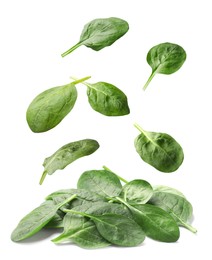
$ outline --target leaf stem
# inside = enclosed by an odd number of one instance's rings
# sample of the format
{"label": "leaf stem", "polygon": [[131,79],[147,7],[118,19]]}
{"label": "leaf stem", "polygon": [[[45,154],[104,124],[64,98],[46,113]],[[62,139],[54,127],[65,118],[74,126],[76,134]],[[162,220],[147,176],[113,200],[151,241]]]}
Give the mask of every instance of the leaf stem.
{"label": "leaf stem", "polygon": [[123,178],[115,173],[107,167],[105,166],[103,166],[103,168],[104,170],[109,171],[115,174],[122,182],[127,183],[129,182]]}
{"label": "leaf stem", "polygon": [[91,78],[91,76],[88,76],[80,79],[76,79],[75,77],[75,81],[71,82],[71,84],[77,84],[82,83],[87,80]]}
{"label": "leaf stem", "polygon": [[145,130],[144,129],[143,130],[141,126],[136,123],[134,123],[134,125],[139,131],[140,132],[145,134]]}
{"label": "leaf stem", "polygon": [[186,228],[193,233],[197,233],[197,229],[192,226],[189,224],[182,221],[180,222],[182,222],[182,226]]}
{"label": "leaf stem", "polygon": [[77,194],[76,194],[72,195],[72,196],[68,198],[64,201],[59,204],[58,203],[58,208],[62,207],[62,206],[71,201],[77,197]]}
{"label": "leaf stem", "polygon": [[41,186],[48,172],[45,170],[42,175],[40,179],[39,183]]}
{"label": "leaf stem", "polygon": [[79,42],[73,46],[69,49],[60,55],[63,57],[64,57],[72,52],[80,46],[83,44],[80,42]]}
{"label": "leaf stem", "polygon": [[157,70],[156,70],[154,71],[153,71],[145,84],[143,88],[144,92],[145,91],[151,81],[157,72]]}

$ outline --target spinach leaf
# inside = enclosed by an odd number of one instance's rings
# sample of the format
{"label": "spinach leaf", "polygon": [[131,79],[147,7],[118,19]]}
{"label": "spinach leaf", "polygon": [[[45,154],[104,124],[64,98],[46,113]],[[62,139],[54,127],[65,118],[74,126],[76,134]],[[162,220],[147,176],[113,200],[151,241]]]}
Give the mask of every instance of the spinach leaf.
{"label": "spinach leaf", "polygon": [[65,196],[70,197],[70,196],[75,194],[77,195],[77,199],[79,198],[84,200],[87,201],[95,202],[98,201],[105,201],[105,199],[104,197],[97,194],[91,191],[90,191],[83,189],[66,189],[62,190],[59,190],[50,194],[46,197],[46,200],[51,200],[58,197],[65,195]]}
{"label": "spinach leaf", "polygon": [[[73,208],[71,210],[87,213],[89,214],[102,215],[110,213],[121,215],[131,218],[132,218],[132,216],[130,212],[127,208],[120,204],[115,203],[97,202],[89,203],[89,202]],[[63,233],[56,238],[52,240],[52,241],[56,243],[60,243],[65,241],[69,241],[72,237],[72,235],[84,228],[85,224],[88,220],[87,218],[82,216],[76,215],[70,212],[68,212],[64,218],[63,223],[64,229]]]}
{"label": "spinach leaf", "polygon": [[[94,110],[104,115],[109,116],[121,116],[126,115],[130,113],[130,110],[128,104],[127,97],[120,89],[113,85],[109,83],[105,82],[98,82],[93,84],[85,82],[81,83],[87,86],[87,94],[89,103]],[[78,79],[71,77],[75,80],[77,80]]]}
{"label": "spinach leaf", "polygon": [[139,225],[133,220],[132,219],[122,215],[114,214],[111,213],[102,215],[92,215],[85,213],[79,212],[72,209],[70,212],[84,216],[89,218],[94,221],[95,225],[96,225],[97,229],[102,236],[111,243],[121,246],[136,246],[143,242],[145,238],[145,234]]}
{"label": "spinach leaf", "polygon": [[77,98],[77,91],[75,85],[91,77],[86,77],[68,84],[67,85],[51,88],[41,93],[32,101],[27,110],[26,115],[27,122],[31,130],[36,133],[43,132],[47,131],[53,128],[60,123],[63,119],[73,108]]}
{"label": "spinach leaf", "polygon": [[[56,243],[60,243],[68,240],[68,241],[70,240],[70,236],[76,232],[82,229],[87,221],[88,221],[88,219],[80,215],[76,215],[71,213],[72,212],[68,212],[64,217],[63,221],[63,225],[64,229],[62,234],[52,240],[52,242]],[[79,211],[86,212],[92,205],[91,201],[81,205],[73,208]],[[67,212],[67,209],[66,210]]]}
{"label": "spinach leaf", "polygon": [[72,200],[77,196],[73,195],[61,203],[57,205],[55,205],[53,201],[47,201],[43,203],[43,204],[36,208],[24,217],[19,223],[15,229],[12,233],[11,237],[12,241],[18,241],[23,240],[30,237],[36,233],[40,230],[54,217],[58,210],[60,208],[65,204]]}
{"label": "spinach leaf", "polygon": [[142,228],[145,232],[147,236],[155,240],[166,242],[174,242],[178,240],[180,235],[178,226],[175,220],[165,211],[159,208],[152,205],[145,204],[143,205],[138,205],[134,204],[133,206],[127,203],[120,198],[118,198],[118,200],[127,206],[130,210],[134,219]]}
{"label": "spinach leaf", "polygon": [[133,204],[144,204],[150,199],[153,194],[153,189],[152,187],[147,181],[143,180],[134,180],[124,185],[122,192],[122,196],[126,202],[127,202],[132,205]]}
{"label": "spinach leaf", "polygon": [[63,228],[63,219],[65,215],[61,210],[58,210],[54,216],[45,226],[45,228]]}
{"label": "spinach leaf", "polygon": [[97,229],[95,224],[91,221],[87,221],[83,227],[79,230],[72,234],[69,238],[69,240],[70,240],[79,246],[83,248],[87,248],[91,249],[100,248],[106,247],[110,245],[110,243],[102,237]]}
{"label": "spinach leaf", "polygon": [[[104,239],[99,233],[94,223],[84,216],[73,214],[70,212],[65,215],[63,222],[64,228],[64,229],[63,233],[57,237],[52,240],[52,242],[56,243],[60,243],[70,241],[74,242],[76,244],[81,247],[86,248],[97,248],[104,247],[109,245],[109,242]],[[92,205],[92,203],[87,202],[87,203],[80,206],[74,208],[75,210],[84,211],[88,211]]]}
{"label": "spinach leaf", "polygon": [[119,178],[113,173],[109,171],[105,170],[90,170],[92,171],[87,171],[83,173],[80,177],[76,186],[80,189],[92,190],[93,192],[97,193],[102,196],[107,197],[114,197],[118,196],[121,192],[122,188]]}
{"label": "spinach leaf", "polygon": [[168,192],[158,191],[156,190],[148,203],[150,203],[156,206],[161,208],[166,211],[175,219],[178,224],[178,225],[182,226],[196,234],[197,230],[189,224],[193,211],[192,205],[190,203],[186,198],[176,194]]}
{"label": "spinach leaf", "polygon": [[143,130],[139,125],[135,124],[135,127],[139,130],[141,134],[135,139],[135,147],[137,152],[144,161],[160,171],[168,173],[176,171],[182,163],[184,158],[184,154],[181,147],[174,138],[167,134],[163,133],[148,132]]}
{"label": "spinach leaf", "polygon": [[147,55],[147,61],[150,66],[151,66],[152,70],[152,72],[148,80],[144,86],[143,89],[145,90],[149,84],[156,73],[167,74],[171,74],[175,72],[181,68],[186,59],[186,53],[184,49],[180,46],[176,44],[170,43],[166,42],[168,43],[164,43],[157,45],[150,49]]}
{"label": "spinach leaf", "polygon": [[59,169],[63,169],[68,165],[74,161],[80,158],[91,154],[95,152],[99,147],[99,145],[97,141],[90,139],[86,139],[82,140],[70,143],[63,146],[59,149],[52,155],[44,160],[43,167],[44,165],[44,171],[42,175],[40,180],[40,184],[42,184],[47,174],[52,175],[55,171]]}
{"label": "spinach leaf", "polygon": [[155,186],[153,188],[154,192],[164,192],[174,194],[182,197],[185,198],[184,194],[181,192],[173,188],[166,186],[160,185]]}
{"label": "spinach leaf", "polygon": [[112,45],[115,41],[122,37],[128,30],[129,26],[127,22],[119,18],[111,17],[112,18],[98,19],[93,20],[85,25],[81,34],[79,42],[61,55],[63,57],[64,57],[69,54],[80,46],[85,45],[87,47],[91,48],[96,51],[98,51],[104,48],[104,47]]}
{"label": "spinach leaf", "polygon": [[130,112],[128,104],[126,95],[119,89],[113,85],[105,82],[97,82],[99,83],[91,84],[86,84],[88,88],[87,92],[88,98],[88,100],[92,108],[96,111],[104,115],[109,116],[121,116],[129,114]]}

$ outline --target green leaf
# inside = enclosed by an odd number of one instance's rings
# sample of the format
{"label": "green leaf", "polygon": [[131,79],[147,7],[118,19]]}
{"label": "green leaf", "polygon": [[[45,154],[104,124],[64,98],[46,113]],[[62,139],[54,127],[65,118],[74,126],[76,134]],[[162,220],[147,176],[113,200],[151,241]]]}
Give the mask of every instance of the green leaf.
{"label": "green leaf", "polygon": [[122,192],[122,196],[126,202],[130,203],[131,205],[134,204],[144,204],[150,199],[153,194],[153,189],[152,187],[147,181],[143,180],[134,180],[124,185]]}
{"label": "green leaf", "polygon": [[178,225],[182,226],[195,233],[198,231],[189,224],[189,223],[191,219],[193,211],[192,205],[190,203],[186,198],[180,195],[165,191],[158,191],[156,190],[148,203],[150,203],[156,206],[161,208],[166,211],[175,219],[178,224]]}
{"label": "green leaf", "polygon": [[160,185],[155,186],[153,188],[154,192],[162,192],[174,194],[182,197],[185,198],[184,194],[181,192],[173,188],[166,186]]}
{"label": "green leaf", "polygon": [[55,205],[53,201],[47,201],[45,202],[25,216],[19,223],[13,232],[12,231],[11,237],[12,241],[18,241],[23,240],[30,237],[36,233],[44,227],[55,215],[60,207],[72,200],[77,196],[74,195],[69,198],[61,203],[57,205]]}
{"label": "green leaf", "polygon": [[105,199],[104,197],[97,194],[91,191],[90,191],[83,189],[66,189],[62,190],[59,190],[50,194],[46,197],[46,200],[51,200],[58,197],[63,196],[65,196],[70,197],[70,196],[75,194],[77,195],[77,199],[79,198],[84,200],[87,201],[93,202],[100,201],[105,201]]}
{"label": "green leaf", "polygon": [[[68,241],[70,240],[70,236],[76,232],[82,229],[87,221],[89,220],[80,215],[76,215],[71,213],[72,212],[68,212],[64,217],[63,221],[63,225],[64,229],[62,234],[52,240],[55,243],[60,243],[68,240]],[[74,209],[75,209],[78,211],[86,212],[92,205],[91,201],[81,205],[73,208]]]}
{"label": "green leaf", "polygon": [[63,228],[63,219],[65,215],[61,210],[58,210],[54,216],[45,226],[45,228]]}
{"label": "green leaf", "polygon": [[107,240],[111,243],[116,245],[123,246],[136,246],[143,242],[145,238],[145,234],[139,225],[133,220],[132,219],[122,215],[112,214],[112,213],[101,215],[92,215],[84,213],[71,210],[72,213],[78,214],[83,216],[88,217],[92,220],[93,220],[100,234]]}
{"label": "green leaf", "polygon": [[148,132],[143,130],[143,129],[135,123],[135,127],[139,130],[141,134],[135,139],[135,147],[137,152],[144,161],[160,171],[168,173],[176,171],[182,163],[184,158],[184,154],[181,147],[174,138],[167,134],[163,133]]}
{"label": "green leaf", "polygon": [[[92,108],[96,111],[104,115],[109,116],[121,116],[126,115],[130,113],[130,110],[128,105],[127,96],[119,89],[113,85],[109,83],[103,82],[98,82],[93,84],[86,82],[82,82],[83,85],[87,86],[87,92],[88,100]],[[77,80],[77,78],[73,77],[71,77],[72,79]]]}
{"label": "green leaf", "polygon": [[[121,204],[117,204],[102,202],[94,202],[92,203],[88,202],[86,203],[76,207],[72,208],[72,210],[79,212],[90,214],[101,215],[111,213],[125,216],[131,218],[132,218],[132,216],[129,210],[122,205]],[[88,218],[68,212],[64,218],[63,222],[64,230],[62,234],[56,238],[52,240],[52,241],[56,243],[60,243],[66,241],[72,240],[72,235],[79,231],[80,234],[81,229],[83,229],[85,225],[88,220]]]}
{"label": "green leaf", "polygon": [[42,184],[47,174],[52,175],[55,171],[59,169],[63,169],[68,165],[74,161],[80,158],[91,154],[95,152],[99,147],[99,145],[97,141],[90,139],[86,139],[82,140],[70,143],[63,146],[59,149],[52,155],[44,160],[43,167],[44,165],[44,171],[42,175],[40,180],[40,184]]}
{"label": "green leaf", "polygon": [[151,66],[152,70],[152,72],[148,80],[143,88],[145,90],[151,81],[154,76],[158,73],[165,74],[171,74],[175,72],[181,68],[186,59],[186,53],[184,49],[180,46],[176,44],[170,43],[162,43],[151,48],[147,55],[147,61],[150,66]]}
{"label": "green leaf", "polygon": [[118,196],[121,192],[122,188],[119,178],[113,173],[109,171],[105,170],[90,170],[92,171],[87,171],[82,174],[79,179],[78,182],[77,186],[79,189],[83,189],[90,190],[102,196],[107,197],[114,197]]}
{"label": "green leaf", "polygon": [[129,114],[130,112],[126,95],[119,89],[113,85],[105,82],[98,82],[94,84],[92,84],[84,83],[88,86],[87,92],[88,100],[92,108],[96,111],[104,115],[109,116],[121,116]]}
{"label": "green leaf", "polygon": [[142,228],[148,237],[152,238],[152,239],[164,242],[174,242],[178,240],[180,233],[179,234],[179,229],[175,220],[165,211],[155,206],[146,204],[141,205],[131,205],[120,198],[117,198],[118,202],[119,201],[128,207],[132,214],[133,218]]}
{"label": "green leaf", "polygon": [[87,77],[76,81],[75,81],[66,85],[57,87],[51,88],[45,91],[40,94],[32,101],[27,110],[26,115],[27,122],[31,130],[36,133],[43,132],[47,131],[53,128],[60,123],[63,119],[73,108],[77,98],[77,91],[75,85],[91,77]]}
{"label": "green leaf", "polygon": [[95,224],[91,221],[87,221],[83,227],[79,230],[72,234],[69,238],[70,240],[79,246],[83,248],[91,249],[100,248],[106,247],[110,245],[110,243],[102,237],[97,229]]}
{"label": "green leaf", "polygon": [[75,45],[61,55],[63,57],[69,54],[80,46],[85,45],[87,47],[91,48],[96,51],[98,51],[104,48],[104,47],[112,45],[115,41],[122,37],[128,30],[129,26],[127,22],[119,18],[111,17],[112,18],[97,19],[93,20],[85,25],[82,32],[80,37],[80,41]]}
{"label": "green leaf", "polygon": [[[84,216],[73,214],[70,212],[65,215],[63,222],[64,229],[63,233],[51,241],[58,244],[59,243],[70,241],[74,242],[74,243],[83,248],[99,248],[104,247],[109,245],[110,243],[103,238],[98,231],[94,223]],[[93,204],[94,203],[87,202],[87,203],[80,206],[78,206],[74,208],[73,209],[86,212],[90,210],[90,208]]]}
{"label": "green leaf", "polygon": [[132,214],[135,216],[135,220],[142,228],[145,232],[147,236],[155,240],[161,241],[164,242],[176,242],[179,238],[180,234],[178,226],[175,220],[165,211],[159,208],[152,205],[148,205],[147,204],[143,205],[133,205],[134,209],[131,210]]}

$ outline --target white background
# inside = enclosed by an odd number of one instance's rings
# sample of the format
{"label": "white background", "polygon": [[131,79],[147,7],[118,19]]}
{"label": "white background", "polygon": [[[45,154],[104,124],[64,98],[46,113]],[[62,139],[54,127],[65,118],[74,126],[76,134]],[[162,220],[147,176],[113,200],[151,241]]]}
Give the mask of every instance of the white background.
{"label": "white background", "polygon": [[[166,259],[197,259],[205,255],[209,260],[211,255],[211,163],[211,113],[212,109],[211,98],[211,68],[212,52],[211,27],[212,23],[210,1],[205,0],[195,1],[148,0],[144,1],[132,0],[114,0],[40,1],[9,0],[0,2],[0,58],[1,74],[0,78],[1,160],[1,176],[0,253],[1,259],[55,259],[83,259],[115,258],[126,259],[130,257]],[[10,235],[20,219],[27,213],[42,202],[46,195],[58,189],[76,187],[77,180],[83,171],[93,169],[101,169],[102,165],[106,165],[129,181],[138,178],[145,179],[154,185],[159,184],[167,185],[181,190],[193,204],[194,212],[193,225],[199,230],[196,235],[182,228],[180,240],[176,243],[160,243],[147,238],[141,246],[130,248],[109,247],[105,249],[91,250],[82,249],[74,245],[55,246],[50,240],[57,235],[50,232],[41,232],[33,238],[21,243],[10,242]],[[105,81],[114,84],[127,94],[131,111],[130,115],[122,117],[106,117],[92,110],[87,102],[86,89],[83,85],[78,85],[79,96],[76,105],[69,115],[56,127],[49,132],[37,134],[31,132],[26,122],[25,115],[28,105],[35,96],[46,89],[69,82],[69,76],[82,77],[92,75],[90,82]],[[135,150],[133,142],[139,131],[132,126],[135,121],[148,131],[163,132],[170,134],[182,145],[186,157],[180,169],[170,174],[161,173],[142,161]],[[78,41],[84,24],[96,18],[103,18],[112,16],[123,18],[130,24],[130,30],[126,35],[111,46],[97,52],[83,46],[64,58],[59,55]],[[49,156],[65,143],[91,137],[99,141],[101,147],[93,155],[80,159],[69,166],[65,170],[56,172],[53,176],[47,176],[42,187],[38,183],[43,169],[42,164],[45,157]],[[141,89],[152,70],[146,62],[146,53],[153,46],[166,41],[181,45],[187,51],[187,60],[179,71],[171,75],[156,75],[145,92]]]}

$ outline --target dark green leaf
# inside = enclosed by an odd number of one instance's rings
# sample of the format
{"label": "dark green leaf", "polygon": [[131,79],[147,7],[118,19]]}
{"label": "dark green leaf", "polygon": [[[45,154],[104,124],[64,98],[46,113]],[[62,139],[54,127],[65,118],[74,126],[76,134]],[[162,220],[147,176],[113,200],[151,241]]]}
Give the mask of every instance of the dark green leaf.
{"label": "dark green leaf", "polygon": [[[60,243],[65,241],[70,240],[70,236],[76,232],[82,229],[87,221],[88,221],[88,219],[80,215],[76,215],[71,213],[72,212],[68,212],[64,217],[63,221],[63,225],[64,229],[63,233],[54,239],[52,241],[55,243]],[[86,203],[81,205],[73,208],[74,209],[78,211],[86,212],[92,205],[91,201]]]}
{"label": "dark green leaf", "polygon": [[152,73],[149,78],[144,87],[144,91],[146,89],[149,84],[156,73],[167,74],[171,74],[175,72],[180,69],[181,65],[182,66],[186,59],[186,53],[184,49],[180,46],[176,44],[170,43],[162,43],[151,48],[147,55],[147,61],[149,65],[150,65],[152,69]]}
{"label": "dark green leaf", "polygon": [[84,45],[96,51],[98,51],[104,48],[104,47],[112,45],[113,43],[121,37],[128,31],[129,27],[128,23],[125,21],[119,18],[111,17],[112,18],[98,19],[93,20],[85,25],[81,34],[79,42],[67,51],[62,54],[62,58],[63,57],[67,55],[79,47],[79,46]]}
{"label": "dark green leaf", "polygon": [[91,154],[95,152],[99,147],[99,145],[97,141],[90,139],[84,139],[86,140],[82,140],[70,143],[65,145],[59,149],[52,155],[44,160],[43,167],[44,165],[44,171],[41,178],[40,183],[41,184],[42,184],[47,174],[51,175],[52,174],[57,170],[59,169],[63,169],[68,165],[74,161],[80,158]]}
{"label": "dark green leaf", "polygon": [[150,132],[144,131],[139,125],[135,124],[136,128],[142,133],[135,139],[135,146],[136,150],[140,156],[144,161],[163,173],[164,172],[169,173],[177,170],[183,162],[184,156],[183,150],[177,141],[169,135],[164,133],[160,133]]}
{"label": "dark green leaf", "polygon": [[143,204],[147,202],[151,197],[153,193],[153,189],[152,187],[147,181],[143,180],[134,180],[130,182],[129,182],[125,185],[124,186],[122,192],[122,196],[126,202],[130,203],[131,204]]}
{"label": "dark green leaf", "polygon": [[143,242],[145,238],[145,234],[139,225],[132,219],[122,215],[120,215],[109,213],[102,215],[92,215],[84,213],[71,210],[72,213],[79,214],[83,216],[88,217],[92,220],[93,220],[100,234],[107,240],[111,243],[121,246],[136,246]]}
{"label": "dark green leaf", "polygon": [[164,242],[174,242],[178,240],[180,235],[179,229],[177,224],[175,220],[165,211],[155,206],[151,205],[143,204],[145,205],[134,205],[130,208],[135,220],[142,228],[145,232],[147,236],[155,240],[161,241]]}
{"label": "dark green leaf", "polygon": [[191,219],[193,211],[192,206],[188,200],[180,195],[165,191],[165,192],[156,190],[153,195],[149,202],[150,203],[156,206],[161,208],[166,211],[177,221],[178,225],[182,226],[188,229],[193,232],[197,232],[195,228],[192,227],[189,223]]}
{"label": "dark green leaf", "polygon": [[92,171],[87,171],[82,174],[79,179],[78,182],[77,186],[79,189],[83,189],[90,190],[102,196],[107,197],[114,197],[118,196],[121,192],[122,188],[119,178],[113,173],[109,171],[103,170],[90,170]]}
{"label": "dark green leaf", "polygon": [[69,238],[70,240],[79,246],[83,248],[87,248],[91,249],[100,248],[106,247],[110,245],[110,243],[102,237],[97,229],[95,224],[91,221],[87,221],[83,227],[79,230],[72,234]]}
{"label": "dark green leaf", "polygon": [[130,110],[128,104],[126,95],[119,89],[113,85],[105,82],[99,82],[94,84],[90,84],[86,83],[86,84],[88,88],[87,90],[88,100],[92,108],[96,111],[104,115],[109,116],[121,116],[126,115],[130,113]]}
{"label": "dark green leaf", "polygon": [[[121,215],[131,218],[132,218],[132,216],[130,212],[127,208],[120,204],[116,204],[103,202],[97,202],[89,203],[89,202],[73,208],[71,209],[75,211],[89,214],[102,215],[110,213]],[[88,218],[78,215],[73,214],[69,211],[64,218],[63,222],[64,230],[62,234],[53,240],[53,242],[58,243],[59,243],[69,240],[67,241],[72,240],[73,235],[78,234],[78,230],[80,235],[82,230],[85,226],[88,220]],[[91,229],[94,230],[94,228]]]}
{"label": "dark green leaf", "polygon": [[55,215],[60,207],[61,207],[68,202],[72,200],[77,196],[74,195],[69,198],[61,203],[57,205],[55,205],[53,201],[47,201],[32,211],[21,220],[13,232],[12,231],[11,237],[12,241],[18,241],[23,240],[33,235],[43,228]]}

